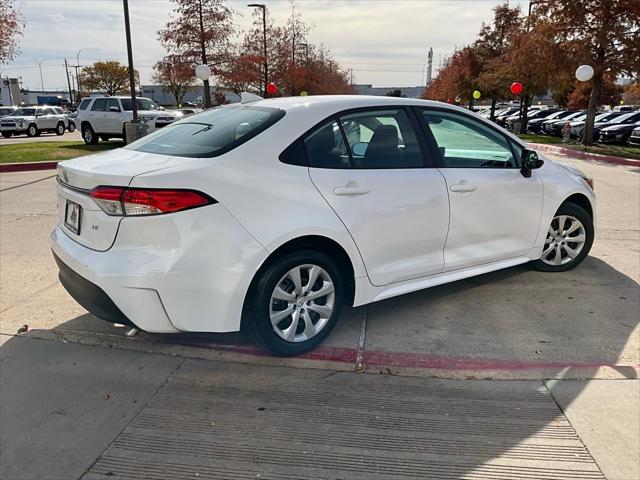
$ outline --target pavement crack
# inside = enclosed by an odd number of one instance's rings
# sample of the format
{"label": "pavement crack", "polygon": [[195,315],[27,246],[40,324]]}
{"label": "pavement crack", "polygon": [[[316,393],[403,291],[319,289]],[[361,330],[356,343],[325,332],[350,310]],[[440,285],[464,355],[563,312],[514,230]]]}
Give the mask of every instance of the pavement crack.
{"label": "pavement crack", "polygon": [[22,187],[26,186],[46,180],[57,176],[57,174],[56,174],[49,176],[36,180],[29,182],[23,183],[25,184],[16,185],[2,189],[0,189],[0,192],[3,192]]}

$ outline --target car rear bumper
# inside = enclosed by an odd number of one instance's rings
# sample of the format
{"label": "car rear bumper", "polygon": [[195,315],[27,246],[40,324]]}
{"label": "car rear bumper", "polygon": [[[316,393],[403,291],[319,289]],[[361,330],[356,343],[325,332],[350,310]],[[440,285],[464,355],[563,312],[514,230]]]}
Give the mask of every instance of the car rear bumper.
{"label": "car rear bumper", "polygon": [[61,283],[66,290],[80,305],[91,313],[100,318],[114,323],[129,324],[133,324],[115,304],[107,294],[99,287],[75,272],[67,265],[53,252],[53,255],[59,269],[59,278]]}
{"label": "car rear bumper", "polygon": [[[113,307],[96,310],[95,304],[105,307],[104,296],[90,288],[101,301],[88,302],[82,291],[89,283],[101,290],[124,316],[142,330],[155,333],[169,333],[182,331],[203,332],[230,332],[239,330],[244,299],[253,276],[268,254],[262,245],[249,234],[225,208],[219,204],[174,214],[122,219],[113,247],[105,251],[97,251],[79,244],[58,225],[51,234],[52,251],[66,267],[87,282],[78,281],[73,275],[64,274],[63,284],[80,304],[100,317],[113,317]],[[66,280],[70,277],[84,285],[80,292]]]}

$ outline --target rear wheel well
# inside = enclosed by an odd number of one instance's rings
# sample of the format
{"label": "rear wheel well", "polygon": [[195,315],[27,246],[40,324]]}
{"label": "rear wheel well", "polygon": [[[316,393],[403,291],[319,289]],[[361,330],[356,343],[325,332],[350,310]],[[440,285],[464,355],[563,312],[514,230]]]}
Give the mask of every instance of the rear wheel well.
{"label": "rear wheel well", "polygon": [[570,203],[578,206],[585,210],[593,220],[593,212],[591,204],[589,200],[585,195],[576,193],[570,196],[562,203]]}
{"label": "rear wheel well", "polygon": [[352,263],[347,253],[342,246],[335,241],[323,236],[310,235],[291,240],[285,243],[272,252],[258,270],[252,280],[244,300],[242,320],[243,328],[245,323],[246,312],[248,311],[249,299],[253,297],[253,292],[259,280],[261,273],[266,269],[278,258],[283,255],[288,253],[305,249],[310,249],[319,251],[329,255],[338,263],[345,284],[347,288],[345,295],[346,304],[353,305],[355,290],[355,277]]}

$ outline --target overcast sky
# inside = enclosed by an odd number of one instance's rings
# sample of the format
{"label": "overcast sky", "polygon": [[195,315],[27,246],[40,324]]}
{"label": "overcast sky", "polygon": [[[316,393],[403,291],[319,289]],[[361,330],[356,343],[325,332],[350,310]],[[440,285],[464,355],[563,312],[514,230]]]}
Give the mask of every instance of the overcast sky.
{"label": "overcast sky", "polygon": [[[434,71],[438,68],[439,59],[445,57],[456,48],[473,41],[483,22],[491,21],[493,9],[501,0],[297,0],[296,8],[313,28],[309,40],[315,44],[324,43],[344,69],[353,69],[354,83],[368,83],[380,86],[414,86],[423,84],[427,51],[430,45],[434,50]],[[80,65],[86,65],[99,60],[117,59],[126,64],[126,50],[121,0],[16,0],[26,18],[26,27],[21,43],[22,53],[14,62],[0,67],[1,76],[22,77],[24,88],[40,89],[40,80],[37,62],[44,59],[42,66],[45,89],[65,89],[64,57],[73,65],[80,48]],[[172,6],[171,0],[129,0],[135,68],[140,72],[142,83],[149,83],[153,64],[163,56],[163,50],[156,38],[156,32],[168,21]],[[265,0],[276,23],[283,24],[291,13],[291,2],[287,0]],[[242,15],[236,15],[236,23],[240,29],[246,29],[251,22],[251,9],[246,7],[247,1],[228,1],[229,5]],[[520,5],[526,12],[528,0],[510,0],[511,5]]]}

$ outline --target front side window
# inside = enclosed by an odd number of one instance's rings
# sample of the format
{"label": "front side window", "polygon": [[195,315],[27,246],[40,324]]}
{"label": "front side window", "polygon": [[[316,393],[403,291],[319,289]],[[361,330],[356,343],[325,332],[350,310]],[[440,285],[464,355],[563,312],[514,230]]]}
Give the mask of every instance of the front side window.
{"label": "front side window", "polygon": [[518,164],[508,140],[502,135],[477,120],[458,114],[433,110],[421,110],[422,115],[432,133],[442,158],[444,168],[515,168]]}
{"label": "front side window", "polygon": [[89,99],[83,99],[80,104],[79,106],[79,110],[85,110],[88,106],[91,100]]}
{"label": "front side window", "polygon": [[36,113],[36,109],[32,108],[20,108],[22,109],[18,109],[15,113],[12,114],[15,116],[34,116]]}
{"label": "front side window", "polygon": [[91,109],[93,111],[105,111],[106,107],[106,99],[96,99]]}
{"label": "front side window", "polygon": [[274,108],[243,106],[226,106],[214,108],[174,123],[134,142],[124,148],[138,151],[176,156],[193,157],[211,157],[222,154],[236,147],[267,129],[285,115],[284,111]]}
{"label": "front side window", "polygon": [[410,168],[419,168],[423,166],[422,158],[417,139],[406,112],[402,109],[358,112],[340,117],[340,121],[346,136],[352,159],[352,167],[368,169]]}

